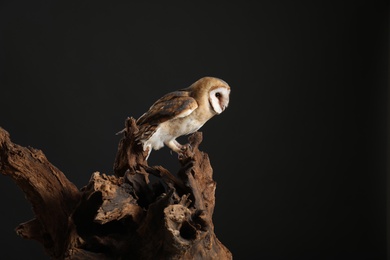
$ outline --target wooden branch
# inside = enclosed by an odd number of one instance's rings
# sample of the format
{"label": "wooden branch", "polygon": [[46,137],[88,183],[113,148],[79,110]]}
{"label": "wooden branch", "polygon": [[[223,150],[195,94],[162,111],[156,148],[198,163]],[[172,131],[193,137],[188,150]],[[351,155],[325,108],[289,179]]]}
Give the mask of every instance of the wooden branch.
{"label": "wooden branch", "polygon": [[[202,140],[202,134],[198,132],[189,137],[189,143],[192,148],[180,161],[182,166],[178,173],[174,175],[161,166],[149,166],[145,158],[147,153],[133,140],[138,128],[133,118],[128,118],[119,144],[112,175],[93,173],[88,184],[79,190],[55,167],[49,163],[41,151],[31,148],[25,148],[11,142],[8,133],[0,127],[0,172],[12,178],[23,191],[33,207],[36,218],[22,224],[16,230],[18,235],[28,239],[34,239],[43,244],[48,255],[53,259],[231,259],[233,254],[215,237],[212,216],[215,204],[215,192],[216,184],[212,178],[212,168],[207,154],[200,151],[198,147]],[[150,181],[150,173],[158,180]]]}
{"label": "wooden branch", "polygon": [[37,240],[43,244],[47,252],[51,257],[56,258],[60,257],[70,244],[69,236],[73,225],[68,220],[80,197],[80,193],[75,185],[68,180],[63,173],[50,163],[41,151],[30,147],[26,148],[15,144],[10,141],[9,135],[4,129],[0,128],[0,172],[12,178],[23,191],[31,204],[36,217],[32,220],[21,224],[16,230],[19,235],[25,238]]}

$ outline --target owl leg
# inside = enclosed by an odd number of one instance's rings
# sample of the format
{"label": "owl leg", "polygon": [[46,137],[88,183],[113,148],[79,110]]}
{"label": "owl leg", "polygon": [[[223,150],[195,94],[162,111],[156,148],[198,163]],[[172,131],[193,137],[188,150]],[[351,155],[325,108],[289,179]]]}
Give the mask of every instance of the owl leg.
{"label": "owl leg", "polygon": [[178,142],[174,139],[166,143],[167,146],[175,152],[179,154],[183,153],[185,151],[185,147]]}
{"label": "owl leg", "polygon": [[179,143],[175,140],[177,144],[179,144],[179,146],[181,147],[181,151],[183,151],[192,150],[192,146],[188,143],[183,145],[180,144]]}
{"label": "owl leg", "polygon": [[183,145],[178,142],[174,139],[167,143],[166,145],[179,155],[179,159],[182,159],[186,156],[186,152],[191,148],[189,144],[185,145]]}

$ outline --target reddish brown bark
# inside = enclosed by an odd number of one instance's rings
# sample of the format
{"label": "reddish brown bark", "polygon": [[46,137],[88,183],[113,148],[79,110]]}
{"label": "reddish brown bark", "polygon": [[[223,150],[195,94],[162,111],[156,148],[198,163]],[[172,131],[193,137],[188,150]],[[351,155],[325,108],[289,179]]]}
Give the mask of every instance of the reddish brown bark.
{"label": "reddish brown bark", "polygon": [[[41,151],[28,147],[22,147],[11,142],[9,135],[4,129],[0,128],[0,172],[12,178],[23,191],[33,207],[35,218],[16,227],[16,233],[24,238],[37,240],[43,245],[47,254],[53,259],[232,259],[232,253],[216,238],[212,217],[215,204],[215,192],[216,184],[212,178],[213,171],[207,154],[197,149],[202,139],[202,135],[199,131],[188,138],[192,148],[180,161],[182,166],[176,176],[161,166],[149,166],[145,160],[146,152],[133,140],[138,128],[133,118],[128,118],[123,136],[119,144],[112,175],[93,173],[88,184],[80,190],[66,178],[64,174],[49,162]],[[158,181],[150,182],[150,175],[156,176]]]}

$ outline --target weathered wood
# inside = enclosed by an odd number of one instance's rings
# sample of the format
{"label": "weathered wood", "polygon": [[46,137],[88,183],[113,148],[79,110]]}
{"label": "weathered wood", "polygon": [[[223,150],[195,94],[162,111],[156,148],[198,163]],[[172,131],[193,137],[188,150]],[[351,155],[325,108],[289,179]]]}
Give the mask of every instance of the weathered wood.
{"label": "weathered wood", "polygon": [[43,244],[47,252],[51,257],[56,258],[61,257],[68,247],[70,242],[69,237],[72,227],[69,217],[74,209],[80,198],[80,193],[76,186],[67,179],[64,174],[49,162],[42,151],[29,147],[22,147],[11,142],[9,135],[4,129],[0,128],[0,172],[12,178],[15,182],[23,191],[31,204],[36,217],[35,219],[22,224],[16,229],[18,234],[25,238],[35,239]]}
{"label": "weathered wood", "polygon": [[[149,166],[145,158],[147,154],[133,138],[138,128],[133,118],[127,118],[114,163],[113,175],[102,174],[98,172],[93,173],[88,184],[79,190],[55,167],[49,163],[41,151],[30,148],[25,148],[12,143],[7,132],[0,128],[0,172],[12,178],[22,189],[33,206],[36,218],[20,225],[16,230],[19,235],[28,239],[34,239],[43,244],[48,255],[53,259],[175,259],[232,259],[232,254],[216,237],[212,220],[215,203],[215,192],[216,184],[212,178],[213,171],[207,154],[202,152],[198,148],[203,136],[199,131],[188,138],[190,147],[185,156],[179,159],[182,166],[178,173],[174,175],[161,166]],[[158,180],[150,181],[150,173]]]}

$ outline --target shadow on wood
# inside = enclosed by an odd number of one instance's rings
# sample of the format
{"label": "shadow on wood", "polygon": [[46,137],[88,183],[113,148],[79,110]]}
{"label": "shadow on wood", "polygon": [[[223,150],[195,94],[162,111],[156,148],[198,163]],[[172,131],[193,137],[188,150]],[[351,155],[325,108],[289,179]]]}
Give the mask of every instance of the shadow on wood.
{"label": "shadow on wood", "polygon": [[[216,237],[212,220],[215,203],[215,192],[216,184],[212,178],[213,171],[206,153],[199,151],[198,147],[202,140],[202,135],[199,131],[188,138],[192,149],[180,160],[181,168],[175,176],[161,166],[149,166],[145,158],[147,153],[133,140],[138,128],[133,118],[128,118],[119,144],[112,175],[108,175],[97,172],[93,173],[88,184],[79,190],[66,178],[64,174],[49,162],[41,151],[28,147],[22,147],[11,142],[9,135],[4,129],[0,128],[0,172],[12,178],[23,191],[32,205],[36,218],[21,224],[16,229],[17,234],[24,238],[37,240],[43,245],[47,254],[53,259],[232,259],[232,254]],[[150,174],[157,177],[158,181],[152,183],[149,178]]]}

